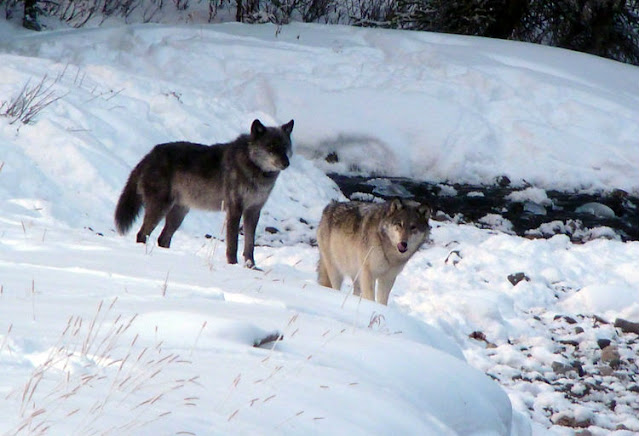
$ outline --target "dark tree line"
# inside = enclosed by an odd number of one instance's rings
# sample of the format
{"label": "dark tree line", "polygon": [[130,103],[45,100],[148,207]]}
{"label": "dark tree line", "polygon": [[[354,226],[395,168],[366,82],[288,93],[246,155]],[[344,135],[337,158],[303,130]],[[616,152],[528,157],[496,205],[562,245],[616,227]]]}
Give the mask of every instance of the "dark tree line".
{"label": "dark tree line", "polygon": [[538,4],[527,17],[527,24],[517,36],[523,40],[576,50],[639,65],[639,0],[575,0],[563,2],[546,2],[538,0]]}
{"label": "dark tree line", "polygon": [[391,20],[391,27],[425,30],[508,39],[538,43],[580,51],[639,65],[639,0],[446,0],[398,0],[394,24]]}
{"label": "dark tree line", "polygon": [[[350,24],[360,26],[421,30],[526,41],[571,49],[639,65],[639,0],[190,0],[191,4],[208,4],[210,21],[222,11],[242,22],[260,22],[269,21],[281,24],[295,21]],[[127,18],[137,12],[135,20],[152,21],[162,9],[172,7],[183,11],[190,7],[189,0],[0,0],[0,8],[4,7],[7,16],[24,5],[23,23],[26,28],[40,30],[38,15],[53,16],[79,27],[92,18],[115,15]]]}
{"label": "dark tree line", "polygon": [[37,21],[38,11],[37,0],[24,0],[24,8],[23,27],[33,30],[41,30],[41,28]]}

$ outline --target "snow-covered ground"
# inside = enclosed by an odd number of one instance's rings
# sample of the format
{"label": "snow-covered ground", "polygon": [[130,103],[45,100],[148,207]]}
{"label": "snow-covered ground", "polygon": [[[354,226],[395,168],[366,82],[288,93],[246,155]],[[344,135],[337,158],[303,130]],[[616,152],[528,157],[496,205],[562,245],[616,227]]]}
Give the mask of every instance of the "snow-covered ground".
{"label": "snow-covered ground", "polygon": [[[0,116],[0,384],[2,433],[90,434],[94,433],[161,434],[573,434],[578,426],[595,434],[639,434],[638,337],[612,327],[616,317],[639,323],[639,244],[601,239],[573,246],[564,235],[537,241],[454,223],[433,222],[433,244],[417,253],[396,282],[387,308],[315,284],[316,249],[310,244],[323,206],[342,195],[324,173],[327,169],[407,176],[422,180],[490,183],[503,174],[523,189],[528,182],[538,189],[639,191],[639,69],[582,54],[519,43],[445,35],[295,24],[277,29],[272,25],[133,26],[31,33],[0,21],[0,102],[7,102],[45,77],[56,100],[27,125]],[[260,220],[256,260],[263,273],[225,264],[221,213],[191,212],[168,250],[134,244],[134,234],[116,236],[112,220],[114,206],[131,168],[156,143],[182,139],[210,143],[227,141],[248,130],[254,117],[270,125],[294,119],[295,159],[281,176]],[[522,272],[528,278],[513,286],[507,276]],[[280,334],[283,338],[256,348],[254,342]],[[328,165],[323,157],[337,151],[341,162]]]}

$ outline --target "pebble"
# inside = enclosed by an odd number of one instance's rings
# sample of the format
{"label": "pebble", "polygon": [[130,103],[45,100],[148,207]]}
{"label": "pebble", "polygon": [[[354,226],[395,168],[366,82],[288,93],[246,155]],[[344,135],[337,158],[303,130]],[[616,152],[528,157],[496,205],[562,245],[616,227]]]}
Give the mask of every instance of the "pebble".
{"label": "pebble", "polygon": [[510,283],[514,286],[515,286],[519,283],[524,280],[526,281],[530,281],[530,279],[526,274],[522,272],[518,272],[518,273],[511,274],[507,277]]}
{"label": "pebble", "polygon": [[618,349],[615,345],[609,345],[602,349],[601,356],[602,361],[607,363],[611,366],[616,366],[621,363],[620,359],[620,355]]}
{"label": "pebble", "polygon": [[602,349],[602,350],[607,347],[611,344],[611,340],[609,339],[599,339],[598,338],[597,343],[600,349]]}

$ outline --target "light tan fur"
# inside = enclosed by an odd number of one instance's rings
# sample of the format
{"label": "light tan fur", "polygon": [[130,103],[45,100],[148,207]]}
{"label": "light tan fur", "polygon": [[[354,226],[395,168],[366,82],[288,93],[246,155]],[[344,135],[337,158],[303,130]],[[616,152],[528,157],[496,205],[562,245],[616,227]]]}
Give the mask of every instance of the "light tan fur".
{"label": "light tan fur", "polygon": [[[387,305],[390,292],[397,276],[410,258],[429,237],[430,229],[428,222],[430,217],[430,208],[422,204],[395,199],[382,204],[358,202],[332,203],[325,208],[317,232],[317,237],[320,253],[318,268],[318,284],[340,290],[344,277],[349,277],[353,280],[354,294],[383,304]],[[377,283],[377,299],[375,293]]]}

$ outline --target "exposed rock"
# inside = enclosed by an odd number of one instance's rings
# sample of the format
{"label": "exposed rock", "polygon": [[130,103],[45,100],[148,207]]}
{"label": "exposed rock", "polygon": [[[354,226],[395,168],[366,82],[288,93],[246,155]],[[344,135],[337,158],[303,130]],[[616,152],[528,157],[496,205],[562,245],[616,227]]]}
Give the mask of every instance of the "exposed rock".
{"label": "exposed rock", "polygon": [[519,283],[524,280],[526,281],[530,281],[530,279],[526,274],[522,272],[518,272],[518,273],[511,274],[507,277],[510,283],[514,286],[515,286]]}
{"label": "exposed rock", "polygon": [[600,349],[602,349],[602,350],[611,344],[611,340],[609,339],[599,339],[598,338],[597,343]]}
{"label": "exposed rock", "polygon": [[553,371],[557,374],[561,375],[565,375],[567,373],[571,371],[576,371],[574,370],[576,369],[571,366],[560,362],[554,361],[551,366]]}
{"label": "exposed rock", "polygon": [[524,212],[527,212],[536,215],[546,215],[547,213],[546,209],[544,206],[537,203],[530,201],[528,201],[524,203]]}
{"label": "exposed rock", "polygon": [[619,318],[618,317],[615,321],[614,325],[616,328],[620,328],[624,333],[633,333],[639,335],[639,323],[637,323],[629,321]]}
{"label": "exposed rock", "polygon": [[576,370],[578,375],[582,378],[585,374],[583,367],[579,361],[575,361],[573,362],[572,363],[572,367]]}
{"label": "exposed rock", "polygon": [[585,384],[578,384],[570,387],[570,392],[574,397],[581,398],[587,395],[591,392],[591,387]]}
{"label": "exposed rock", "polygon": [[507,176],[503,175],[502,176],[498,176],[495,180],[497,184],[501,187],[506,187],[510,185],[511,184],[511,180]]}
{"label": "exposed rock", "polygon": [[569,324],[576,324],[577,322],[575,319],[569,316],[565,315],[555,315],[553,319],[554,320],[563,319]]}
{"label": "exposed rock", "polygon": [[325,161],[328,163],[335,163],[339,162],[339,158],[336,152],[331,152],[326,156]]}
{"label": "exposed rock", "polygon": [[487,339],[484,333],[480,331],[474,331],[468,336],[472,339],[476,339],[475,340],[487,342]]}
{"label": "exposed rock", "polygon": [[257,348],[261,347],[265,345],[269,345],[283,340],[284,338],[282,334],[278,331],[274,331],[262,337],[255,338],[253,342],[253,347]]}
{"label": "exposed rock", "polygon": [[591,202],[583,205],[575,209],[575,213],[589,213],[599,218],[615,218],[616,216],[613,210],[609,207],[601,203],[595,202]]}
{"label": "exposed rock", "polygon": [[551,417],[551,420],[554,424],[567,427],[576,428],[586,428],[592,425],[592,419],[588,417],[584,418],[578,418],[561,413],[557,413]]}
{"label": "exposed rock", "polygon": [[472,339],[486,343],[486,348],[497,348],[496,344],[492,343],[488,341],[486,336],[483,332],[479,331],[474,331],[468,336]]}
{"label": "exposed rock", "polygon": [[612,368],[619,366],[621,362],[619,352],[617,346],[613,345],[609,345],[602,349],[601,356],[602,361],[609,364]]}
{"label": "exposed rock", "polygon": [[449,262],[453,265],[457,265],[463,258],[459,250],[452,250],[448,255],[445,260],[445,263],[448,264]]}
{"label": "exposed rock", "polygon": [[607,377],[612,375],[614,371],[610,366],[603,366],[599,368],[599,373],[603,376]]}
{"label": "exposed rock", "polygon": [[565,339],[567,340],[558,340],[558,342],[565,345],[569,345],[574,347],[578,347],[579,346],[579,342],[575,340]]}

